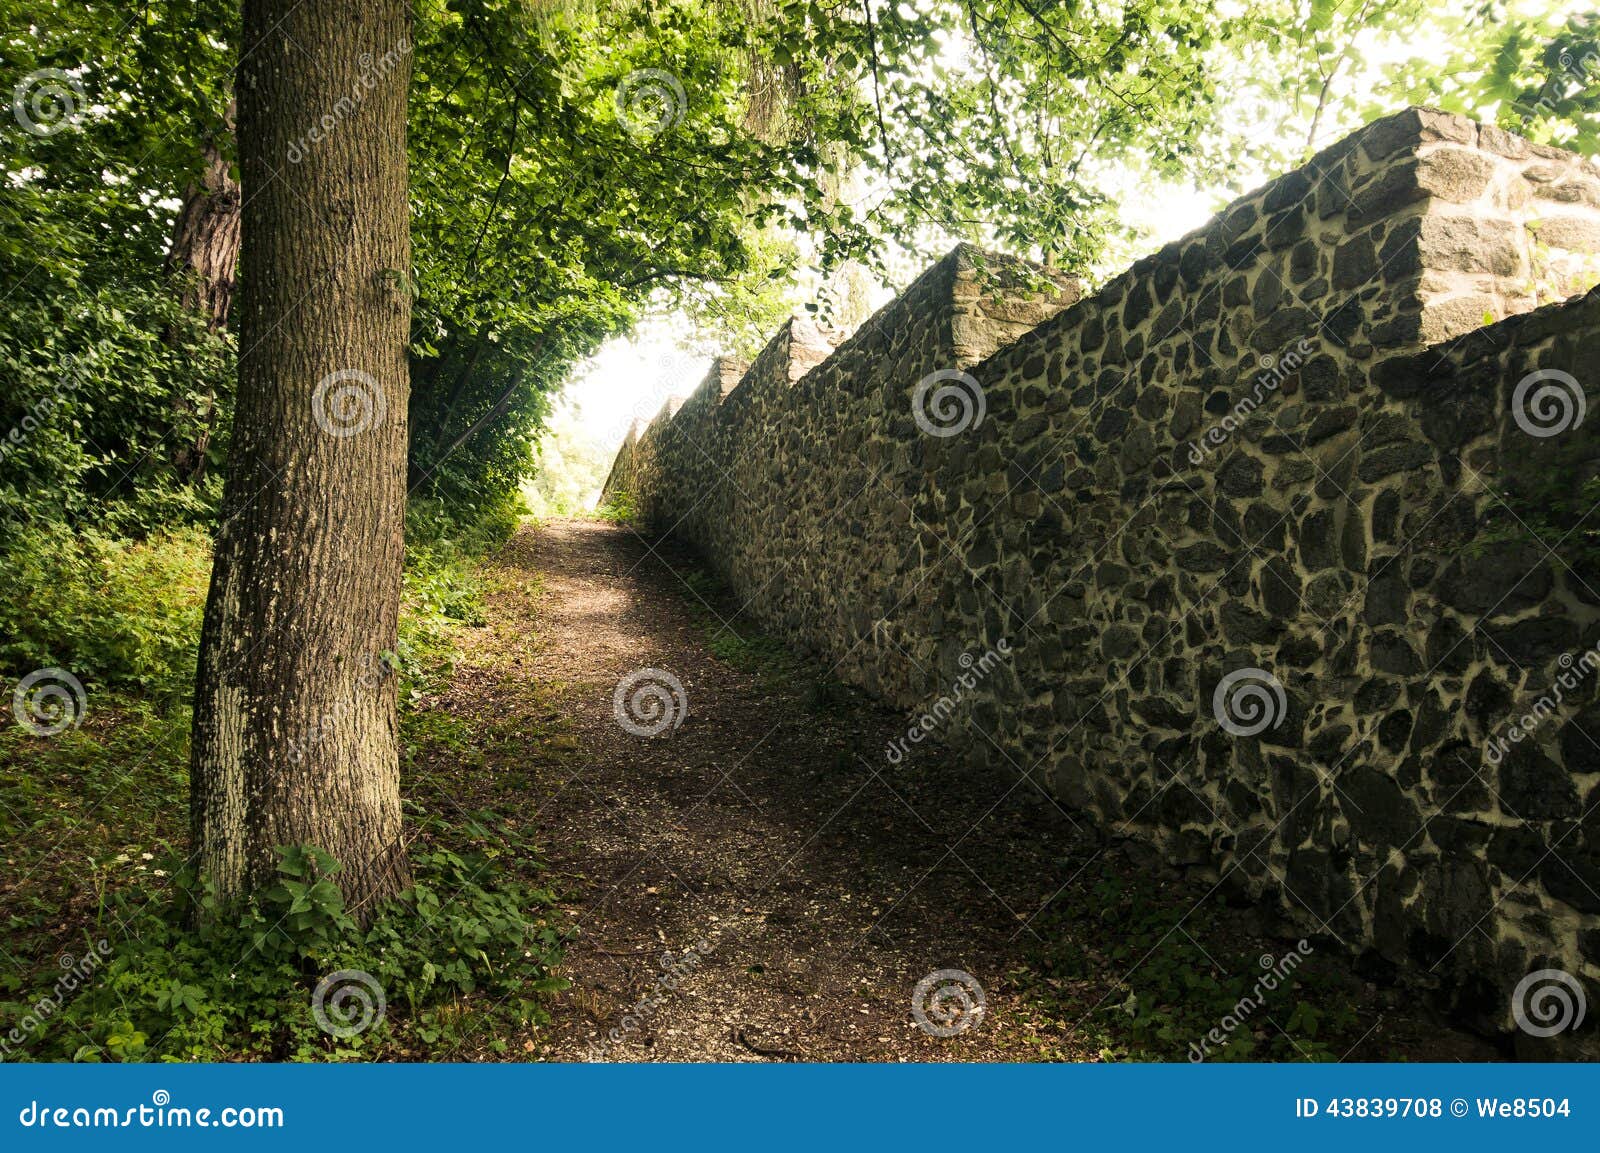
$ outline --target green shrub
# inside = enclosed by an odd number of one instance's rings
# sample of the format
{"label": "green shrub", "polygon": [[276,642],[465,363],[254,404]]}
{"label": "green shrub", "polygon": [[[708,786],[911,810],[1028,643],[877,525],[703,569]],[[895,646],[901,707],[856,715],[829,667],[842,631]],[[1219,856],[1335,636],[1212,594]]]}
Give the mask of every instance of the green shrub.
{"label": "green shrub", "polygon": [[615,491],[596,508],[595,515],[598,519],[615,524],[630,524],[635,522],[637,514],[632,495],[625,491]]}
{"label": "green shrub", "polygon": [[[318,848],[282,848],[278,884],[241,909],[227,911],[186,871],[177,872],[178,905],[123,892],[113,897],[103,921],[118,926],[101,955],[108,957],[61,1009],[42,1018],[23,1002],[0,1004],[5,1021],[27,1034],[11,1055],[19,1059],[101,1061],[264,1059],[337,1060],[454,1047],[491,1022],[533,1025],[547,1018],[537,999],[565,986],[548,971],[560,949],[550,893],[504,875],[487,852],[434,846],[413,854],[414,884],[383,907],[364,931],[349,917],[333,879],[338,864]],[[476,814],[470,829],[502,850],[532,852],[489,814]],[[333,994],[345,983],[358,992],[347,1003]],[[366,1026],[346,1037],[339,1034],[358,1023]],[[319,1022],[316,995],[324,987]]]}
{"label": "green shrub", "polygon": [[17,676],[48,665],[66,668],[87,683],[136,692],[165,705],[185,698],[192,688],[198,640],[210,569],[210,543],[198,529],[163,531],[140,541],[117,539],[89,529],[76,533],[33,526],[19,531],[0,555],[0,584],[9,594],[0,601],[0,669]]}

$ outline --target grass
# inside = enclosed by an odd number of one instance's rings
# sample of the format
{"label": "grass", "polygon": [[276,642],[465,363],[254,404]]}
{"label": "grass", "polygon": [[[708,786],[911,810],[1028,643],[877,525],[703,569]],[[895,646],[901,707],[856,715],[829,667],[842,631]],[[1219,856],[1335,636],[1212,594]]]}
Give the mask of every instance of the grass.
{"label": "grass", "polygon": [[865,700],[859,691],[827,673],[818,673],[815,663],[795,653],[786,643],[764,632],[741,608],[726,585],[702,567],[674,561],[674,569],[680,580],[673,582],[703,634],[708,652],[715,658],[756,676],[765,690],[799,689],[809,712],[843,712]]}
{"label": "grass", "polygon": [[[1229,921],[1210,901],[1195,902],[1183,886],[1103,861],[1084,870],[1034,925],[1044,943],[1035,946],[1011,977],[1057,1033],[1088,1041],[1105,1060],[1162,1061],[1338,1061],[1363,1039],[1369,1024],[1356,1009],[1364,990],[1341,957],[1312,945],[1260,937]],[[1032,1038],[1042,1057],[1052,1057],[1057,1042],[1046,1036]]]}
{"label": "grass", "polygon": [[[0,568],[60,595],[33,602],[34,621],[3,650],[13,677],[46,662],[84,671],[89,701],[80,725],[44,739],[16,725],[0,729],[0,834],[5,837],[6,878],[1,882],[0,1059],[255,1059],[322,1060],[520,1055],[543,1016],[542,1000],[558,988],[559,917],[541,877],[536,848],[497,805],[518,782],[515,774],[485,773],[518,745],[543,735],[511,716],[480,727],[435,706],[455,670],[464,631],[484,622],[485,579],[475,560],[485,543],[426,533],[408,555],[400,637],[402,780],[416,885],[363,930],[345,914],[331,880],[338,866],[308,847],[285,849],[280,884],[243,909],[216,910],[203,883],[186,870],[189,706],[178,686],[190,677],[210,559],[198,534],[171,534],[138,544],[88,537],[64,546],[33,542],[0,558]],[[345,1039],[320,1028],[312,1011],[314,989],[334,969],[364,970],[381,981],[387,1010],[375,1026]],[[93,974],[42,1018],[38,1007],[59,996],[63,955],[96,961]],[[101,594],[121,629],[109,629],[84,606]],[[465,782],[487,776],[495,788],[474,792]]]}

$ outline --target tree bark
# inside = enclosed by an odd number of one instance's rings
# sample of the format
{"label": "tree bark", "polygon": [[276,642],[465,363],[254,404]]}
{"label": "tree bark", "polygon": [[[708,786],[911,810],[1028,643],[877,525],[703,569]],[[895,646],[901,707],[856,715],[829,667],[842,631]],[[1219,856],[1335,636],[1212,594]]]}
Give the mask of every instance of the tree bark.
{"label": "tree bark", "polygon": [[237,93],[242,184],[252,191],[242,210],[243,261],[238,303],[239,385],[223,512],[203,630],[196,691],[192,762],[191,835],[199,866],[226,901],[247,897],[273,881],[279,846],[316,845],[340,860],[339,884],[359,918],[410,881],[401,829],[396,696],[388,662],[396,644],[405,498],[409,252],[405,126],[410,63],[409,14],[405,0],[246,0]]}
{"label": "tree bark", "polygon": [[[203,143],[201,176],[187,187],[165,261],[166,271],[177,279],[178,298],[185,308],[205,319],[208,330],[215,333],[225,329],[236,283],[240,241],[241,186],[233,177],[231,165],[216,135],[208,133]],[[203,403],[205,423],[192,442],[179,444],[173,453],[173,465],[181,477],[197,480],[204,470],[215,417],[214,396],[209,391]],[[234,130],[235,110],[231,101],[224,117],[224,130],[230,137]],[[187,416],[191,410],[188,400],[181,397],[177,403],[180,416]]]}
{"label": "tree bark", "polygon": [[[205,318],[210,331],[217,332],[225,328],[236,282],[240,240],[241,190],[216,135],[208,132],[202,147],[203,166],[199,178],[187,186],[165,262],[168,273],[181,277],[178,296],[187,309]],[[233,133],[235,112],[231,103],[225,115],[225,132]]]}

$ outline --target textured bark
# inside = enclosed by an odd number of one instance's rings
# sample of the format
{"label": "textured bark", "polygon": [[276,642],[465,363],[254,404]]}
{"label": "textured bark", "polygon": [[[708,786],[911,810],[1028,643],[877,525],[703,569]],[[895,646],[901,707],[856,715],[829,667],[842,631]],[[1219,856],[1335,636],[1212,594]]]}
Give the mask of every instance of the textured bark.
{"label": "textured bark", "polygon": [[277,846],[312,843],[335,855],[344,867],[337,880],[358,916],[408,883],[401,825],[395,688],[384,659],[396,646],[405,490],[409,247],[405,131],[410,22],[405,0],[245,0],[243,57],[237,83],[242,184],[252,190],[242,214],[244,252],[238,306],[239,386],[224,509],[201,643],[192,761],[192,838],[199,865],[229,900],[257,891],[274,876]]}
{"label": "textured bark", "polygon": [[[186,308],[206,318],[209,329],[214,332],[225,328],[236,283],[240,240],[241,191],[218,139],[209,134],[203,144],[201,175],[187,187],[166,258],[167,271],[182,278],[178,292]],[[226,119],[226,132],[233,132],[234,110],[230,105]]]}
{"label": "textured bark", "polygon": [[[215,134],[204,140],[201,176],[187,187],[164,266],[176,278],[179,298],[185,308],[205,318],[209,331],[220,332],[226,326],[236,282],[240,242],[241,188]],[[192,443],[178,444],[172,462],[181,476],[196,480],[204,470],[215,419],[214,397],[208,394],[203,404],[204,425]],[[235,110],[230,102],[225,119],[225,131],[231,136],[234,129]],[[178,400],[180,416],[189,414],[189,401]]]}

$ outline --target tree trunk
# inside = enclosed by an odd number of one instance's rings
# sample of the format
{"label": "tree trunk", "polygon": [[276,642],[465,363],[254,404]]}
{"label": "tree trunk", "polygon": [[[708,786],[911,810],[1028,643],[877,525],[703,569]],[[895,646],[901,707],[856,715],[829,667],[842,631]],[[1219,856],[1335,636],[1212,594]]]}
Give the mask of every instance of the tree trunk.
{"label": "tree trunk", "polygon": [[191,833],[198,864],[226,901],[248,896],[273,880],[279,845],[316,845],[341,861],[338,883],[359,917],[408,884],[399,799],[396,696],[388,662],[395,648],[403,546],[406,451],[409,251],[405,119],[411,56],[406,0],[246,0],[237,90],[242,184],[252,192],[243,207],[243,257],[239,299],[239,387],[224,506],[202,638],[193,723]]}
{"label": "tree trunk", "polygon": [[[203,167],[200,177],[187,187],[164,265],[168,273],[177,278],[179,299],[186,309],[204,318],[212,333],[225,329],[236,281],[240,240],[240,187],[232,173],[231,166],[215,134],[208,134],[203,145]],[[174,451],[173,463],[180,476],[192,480],[203,474],[214,422],[214,397],[208,393],[204,403],[204,425],[192,443],[180,443]],[[225,133],[233,134],[235,113],[231,102],[225,115]],[[187,398],[177,400],[180,416],[187,416],[191,409]]]}
{"label": "tree trunk", "polygon": [[[208,134],[203,145],[203,167],[200,177],[187,187],[165,261],[167,271],[182,278],[179,289],[180,299],[188,310],[204,317],[213,333],[225,328],[236,281],[240,239],[240,185],[232,176],[231,166],[215,135]],[[231,103],[225,117],[225,132],[233,133],[234,111]]]}

